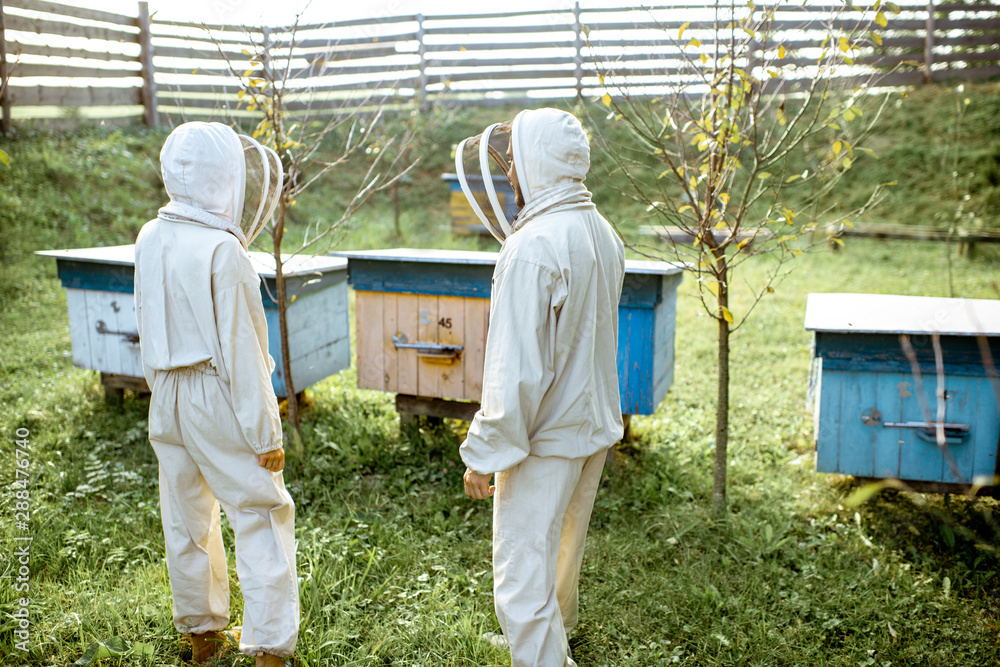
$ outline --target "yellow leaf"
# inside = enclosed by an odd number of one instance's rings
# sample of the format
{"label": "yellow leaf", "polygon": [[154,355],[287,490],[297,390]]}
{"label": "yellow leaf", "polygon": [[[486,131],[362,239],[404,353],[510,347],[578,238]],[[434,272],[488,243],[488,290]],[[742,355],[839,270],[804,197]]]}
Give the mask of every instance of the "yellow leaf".
{"label": "yellow leaf", "polygon": [[880,26],[884,28],[886,27],[888,22],[886,17],[883,12],[879,11],[876,15],[875,22]]}
{"label": "yellow leaf", "polygon": [[853,120],[855,116],[854,112],[850,109],[848,109],[843,112],[843,117],[845,121],[849,122]]}
{"label": "yellow leaf", "polygon": [[679,28],[678,40],[681,40],[685,31],[689,26],[691,22],[686,22]]}
{"label": "yellow leaf", "polygon": [[790,183],[801,178],[801,176],[797,174],[790,176],[787,180],[786,178],[785,184]]}
{"label": "yellow leaf", "polygon": [[839,47],[841,51],[846,53],[849,50],[850,46],[849,42],[847,38],[842,35],[839,39]]}
{"label": "yellow leaf", "polygon": [[697,38],[693,38],[688,42],[687,46],[701,47],[701,42]]}
{"label": "yellow leaf", "polygon": [[602,101],[606,107],[610,107],[612,103],[612,99],[610,95],[606,93],[602,96]]}
{"label": "yellow leaf", "polygon": [[701,54],[700,57],[701,62],[704,64],[706,64],[708,59],[706,54]]}
{"label": "yellow leaf", "polygon": [[692,206],[690,205],[684,205],[678,209],[678,213],[683,213],[687,211],[692,211],[694,210]]}
{"label": "yellow leaf", "polygon": [[246,49],[242,49],[241,51],[244,55],[251,56],[252,54]]}
{"label": "yellow leaf", "polygon": [[715,225],[714,229],[717,230],[721,230],[727,227],[728,223],[724,220],[721,221]]}
{"label": "yellow leaf", "polygon": [[1,163],[8,167],[10,163],[8,154],[4,151],[0,149],[0,163]]}
{"label": "yellow leaf", "polygon": [[778,55],[779,59],[784,59],[786,51],[784,46],[783,45],[779,45],[778,51]]}
{"label": "yellow leaf", "polygon": [[772,175],[768,172],[765,171],[763,172],[758,173],[757,177],[758,179],[763,180],[768,178]]}
{"label": "yellow leaf", "polygon": [[707,282],[707,288],[714,296],[718,297],[718,283],[713,280]]}
{"label": "yellow leaf", "polygon": [[845,157],[842,163],[845,170],[851,168],[852,164],[850,157]]}
{"label": "yellow leaf", "polygon": [[842,143],[839,139],[838,141],[835,141],[832,147],[835,155],[839,155],[842,149]]}
{"label": "yellow leaf", "polygon": [[871,35],[872,39],[877,45],[881,46],[882,44],[882,40],[881,36],[876,33],[872,32]]}
{"label": "yellow leaf", "polygon": [[292,295],[291,300],[290,298],[290,303],[294,303],[294,302],[296,299],[297,295]]}
{"label": "yellow leaf", "polygon": [[750,243],[753,240],[750,238],[748,238],[741,241],[737,243],[737,249],[741,249]]}
{"label": "yellow leaf", "polygon": [[733,323],[734,319],[732,314],[727,307],[723,306],[719,306],[722,313],[723,318],[729,323]]}

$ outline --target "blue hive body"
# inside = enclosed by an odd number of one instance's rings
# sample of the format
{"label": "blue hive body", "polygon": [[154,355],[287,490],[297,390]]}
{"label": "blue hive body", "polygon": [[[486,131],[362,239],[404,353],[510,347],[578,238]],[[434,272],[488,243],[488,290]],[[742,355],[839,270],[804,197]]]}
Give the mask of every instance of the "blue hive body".
{"label": "blue hive body", "polygon": [[[989,377],[992,361],[1000,360],[1000,301],[860,294],[811,294],[807,305],[806,328],[814,331],[813,362],[814,408],[817,470],[870,478],[888,478],[920,482],[993,486],[997,467],[1000,414],[996,377]],[[940,364],[935,356],[935,337],[940,343]],[[937,444],[943,434],[944,446]]]}

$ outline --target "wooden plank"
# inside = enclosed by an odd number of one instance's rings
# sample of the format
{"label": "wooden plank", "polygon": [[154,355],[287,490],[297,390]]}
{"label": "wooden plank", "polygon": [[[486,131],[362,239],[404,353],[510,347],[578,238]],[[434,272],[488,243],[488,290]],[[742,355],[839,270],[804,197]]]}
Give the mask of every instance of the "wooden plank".
{"label": "wooden plank", "polygon": [[[902,396],[912,391],[906,383],[902,374],[896,373],[875,373],[875,401],[873,407],[881,412],[882,422],[902,422]],[[874,445],[873,476],[879,478],[898,479],[900,468],[900,430],[884,428],[881,424],[876,428]]]}
{"label": "wooden plank", "polygon": [[444,74],[428,74],[428,83],[460,82],[467,81],[483,82],[497,80],[553,79],[558,78],[570,78],[574,81],[571,85],[575,86],[575,74],[573,68],[563,70],[534,70],[512,71],[496,71]]}
{"label": "wooden plank", "polygon": [[75,366],[87,369],[93,369],[92,354],[90,343],[89,329],[87,322],[86,290],[71,288],[66,288],[67,303],[73,362]]}
{"label": "wooden plank", "polygon": [[393,293],[383,293],[383,315],[382,326],[385,333],[383,341],[384,349],[384,362],[385,390],[398,393],[398,355],[404,350],[396,350],[392,338],[400,329],[397,312],[398,295]]}
{"label": "wooden plank", "polygon": [[463,67],[517,67],[535,65],[556,65],[569,63],[566,57],[547,57],[543,58],[520,58],[498,59],[482,59],[470,58],[445,60],[441,59],[428,59],[426,64],[427,68],[436,67],[458,68]]}
{"label": "wooden plank", "polygon": [[466,399],[464,366],[466,361],[464,346],[465,318],[464,297],[447,297],[443,296],[438,298],[438,343],[463,346],[463,352],[451,364],[440,364],[439,388],[442,397],[456,399]]}
{"label": "wooden plank", "polygon": [[[5,14],[5,26],[7,30],[12,30],[50,36],[65,37],[77,37],[114,42],[138,43],[139,39],[138,31],[134,32],[111,28],[88,26],[61,21],[29,18],[10,14]],[[13,40],[9,35],[7,40]]]}
{"label": "wooden plank", "polygon": [[483,34],[487,35],[504,34],[529,34],[563,32],[573,32],[573,23],[564,24],[534,25],[512,26],[474,26],[430,28],[425,27],[426,34],[431,37],[443,35],[468,35]]}
{"label": "wooden plank", "polygon": [[294,51],[314,49],[328,49],[332,47],[342,47],[354,45],[378,45],[382,46],[399,42],[411,42],[417,39],[417,32],[406,32],[372,37],[348,38],[318,38],[289,41],[276,41],[273,45],[276,50],[290,49]]}
{"label": "wooden plank", "polygon": [[826,370],[820,364],[819,400],[814,438],[816,446],[816,472],[833,473],[839,472],[839,454],[841,433],[840,410],[843,380],[846,373]]}
{"label": "wooden plank", "polygon": [[11,103],[20,106],[58,106],[69,107],[142,105],[141,91],[140,87],[116,88],[75,87],[59,86],[32,86],[26,87],[11,85],[8,89]]}
{"label": "wooden plank", "polygon": [[466,400],[480,401],[482,393],[483,373],[485,358],[485,348],[489,299],[467,297],[463,299],[464,309],[464,345],[463,360],[464,382],[464,396]]}
{"label": "wooden plank", "polygon": [[289,343],[292,371],[296,389],[300,391],[351,365],[350,346],[350,325],[348,307],[348,292],[346,282],[339,282],[319,291],[305,294],[288,307],[288,315],[290,335]]}
{"label": "wooden plank", "polygon": [[935,42],[940,46],[992,46],[997,47],[1000,43],[1000,35],[994,34],[983,34],[979,35],[973,34],[961,34],[963,35],[941,36],[935,38]]}
{"label": "wooden plank", "polygon": [[339,21],[324,23],[302,24],[297,26],[297,32],[305,32],[314,30],[329,29],[359,26],[370,26],[375,27],[387,24],[416,21],[416,15],[399,15],[395,16],[380,16],[376,18],[367,18]]}
{"label": "wooden plank", "polygon": [[[980,378],[945,376],[945,387],[947,395],[945,421],[966,424],[971,427],[970,432],[961,443],[946,445],[961,478],[955,478],[954,472],[946,459],[943,468],[943,481],[947,483],[958,483],[971,484],[975,459],[975,451],[978,438],[978,393],[981,385]],[[931,378],[932,382],[936,383],[936,378]],[[937,409],[932,405],[932,411]],[[994,440],[994,446],[998,442]],[[947,355],[946,349],[943,354]]]}
{"label": "wooden plank", "polygon": [[[418,358],[416,349],[399,349],[396,353],[398,392],[404,394],[418,394]],[[397,299],[397,322],[400,331],[412,338],[418,330],[419,312],[418,296],[410,294],[398,294]]]}
{"label": "wooden plank", "polygon": [[89,78],[124,78],[141,77],[141,70],[121,67],[109,68],[83,67],[60,64],[48,64],[20,63],[15,72],[18,78],[38,77]]}
{"label": "wooden plank", "polygon": [[33,55],[49,57],[76,58],[109,62],[117,62],[121,61],[136,62],[138,56],[126,54],[91,50],[79,48],[58,47],[46,45],[18,43],[15,48],[23,55]]}
{"label": "wooden plank", "polygon": [[425,53],[451,52],[498,51],[517,51],[521,52],[535,49],[572,48],[572,41],[567,41],[563,43],[549,41],[545,42],[533,42],[471,43],[460,42],[445,44],[424,44]]}
{"label": "wooden plank", "polygon": [[[428,343],[438,343],[438,296],[432,295],[418,295],[418,316],[417,341]],[[422,359],[418,358],[418,388],[417,395],[424,397],[443,397],[440,393],[440,366]]]}
{"label": "wooden plank", "polygon": [[338,64],[340,60],[335,63],[328,64],[325,62],[316,64],[308,67],[291,70],[288,77],[289,82],[295,81],[305,78],[358,75],[379,73],[404,72],[412,72],[411,76],[416,74],[418,67],[417,62],[401,64],[353,66],[343,66]]}
{"label": "wooden plank", "polygon": [[[901,452],[900,457],[900,479],[939,482],[943,481],[944,458],[938,451],[936,444],[923,441],[917,437],[916,431],[900,429]],[[904,378],[913,387],[911,396],[902,399],[902,421],[922,422],[935,419],[936,406],[935,389],[936,379],[927,373],[923,375],[924,394],[930,411],[930,415],[925,415],[921,408],[918,392],[918,383],[909,372]]]}
{"label": "wooden plank", "polygon": [[997,6],[994,4],[986,3],[978,4],[972,3],[968,4],[950,3],[945,3],[935,6],[935,11],[948,13],[953,12],[984,12],[997,13]]}
{"label": "wooden plank", "polygon": [[[937,20],[935,24],[937,29],[943,31],[1000,31],[1000,19],[991,17],[992,18],[972,18],[954,19],[946,18]],[[891,22],[889,26],[896,28],[895,22]]]}
{"label": "wooden plank", "polygon": [[974,451],[972,467],[972,476],[991,476],[1000,471],[998,467],[998,460],[1000,444],[1000,397],[995,392],[1000,390],[1000,383],[993,383],[987,378],[980,378],[976,406],[974,433]]}
{"label": "wooden plank", "polygon": [[384,390],[385,386],[384,366],[383,304],[383,293],[357,291],[356,295],[355,314],[356,319],[357,375],[359,388]]}
{"label": "wooden plank", "polygon": [[42,0],[4,0],[4,5],[8,8],[12,8],[43,12],[69,17],[93,21],[102,22],[125,26],[136,26],[136,18],[109,12],[73,6]]}
{"label": "wooden plank", "polygon": [[839,409],[840,415],[839,462],[838,471],[842,474],[873,477],[875,443],[877,428],[864,424],[861,418],[863,410],[875,407],[875,392],[876,382],[875,373],[863,372],[848,372],[843,376]]}
{"label": "wooden plank", "polygon": [[[219,49],[206,49],[178,46],[166,46],[157,44],[155,50],[156,58],[183,58],[195,60],[223,60],[227,57],[235,64],[239,62],[244,64],[248,62],[250,58],[240,50],[234,50],[222,49],[221,54]],[[242,71],[247,68],[240,66]]]}

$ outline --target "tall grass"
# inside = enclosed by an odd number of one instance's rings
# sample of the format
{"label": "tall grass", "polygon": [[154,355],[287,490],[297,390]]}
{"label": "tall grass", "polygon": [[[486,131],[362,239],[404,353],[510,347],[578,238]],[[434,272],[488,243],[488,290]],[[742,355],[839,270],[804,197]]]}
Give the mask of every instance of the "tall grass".
{"label": "tall grass", "polygon": [[[581,584],[581,621],[570,643],[580,665],[928,665],[976,667],[1000,662],[1000,528],[995,500],[888,492],[857,508],[846,505],[851,480],[813,471],[812,426],[805,408],[810,338],[801,326],[807,293],[831,291],[947,295],[945,245],[853,241],[840,253],[820,251],[804,256],[734,339],[730,514],[724,522],[711,515],[714,330],[688,281],[680,289],[674,387],[654,415],[633,419],[634,440],[615,449],[598,494]],[[14,591],[14,431],[31,430],[31,640],[27,654],[15,649],[15,618],[0,619],[0,665],[84,664],[125,665],[180,665],[191,656],[188,643],[173,630],[158,508],[156,460],[145,438],[147,399],[129,394],[120,409],[105,405],[95,373],[72,367],[64,295],[49,261],[31,258],[32,249],[126,242],[163,201],[153,165],[164,133],[87,131],[68,135],[25,134],[3,146],[13,159],[11,171],[0,171],[0,213],[5,251],[0,329],[0,428],[6,443],[0,467],[0,533],[3,539],[0,609],[10,615],[21,593]],[[303,630],[294,665],[505,665],[510,658],[478,638],[493,629],[489,504],[464,497],[457,449],[467,424],[450,421],[401,433],[390,394],[358,390],[352,369],[312,386],[304,421],[305,457],[289,461],[286,480],[295,499]],[[458,110],[431,131],[437,151],[404,192],[403,238],[395,238],[390,205],[367,208],[342,246],[367,247],[395,244],[476,247],[476,240],[447,237],[444,186],[437,179],[452,142],[482,129],[497,110]],[[1000,251],[986,247],[974,259],[952,257],[956,295],[997,299]],[[745,307],[743,283],[762,280],[765,258],[757,258],[739,277],[734,308]],[[302,204],[302,216],[322,214],[322,191]],[[238,626],[242,599],[233,573],[232,618]],[[218,664],[248,664],[230,648]],[[224,523],[231,556],[232,530]]]}

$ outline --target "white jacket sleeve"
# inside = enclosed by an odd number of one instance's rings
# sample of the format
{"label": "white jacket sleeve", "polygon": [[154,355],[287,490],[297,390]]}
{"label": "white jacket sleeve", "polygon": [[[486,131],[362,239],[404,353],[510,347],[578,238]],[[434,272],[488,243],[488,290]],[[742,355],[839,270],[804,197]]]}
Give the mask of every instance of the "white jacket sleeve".
{"label": "white jacket sleeve", "polygon": [[529,455],[531,433],[540,404],[553,379],[553,361],[559,286],[559,277],[539,265],[513,258],[495,278],[492,295],[491,314],[486,348],[481,407],[470,426],[466,440],[460,448],[461,457],[468,468],[482,475],[506,470],[516,465]]}
{"label": "white jacket sleeve", "polygon": [[[140,337],[140,342],[143,330],[142,319],[142,297],[140,285],[140,263],[135,260],[134,267],[134,309],[137,327],[136,329],[137,333]],[[153,386],[154,374],[153,370],[147,365],[145,360],[140,353],[140,360],[142,371],[147,383],[148,388],[152,390]]]}
{"label": "white jacket sleeve", "polygon": [[243,281],[215,293],[214,298],[216,320],[224,363],[229,378],[234,411],[244,437],[256,453],[260,454],[280,448],[282,444],[281,422],[276,399],[270,379],[272,365],[268,352],[268,335],[258,284]]}

